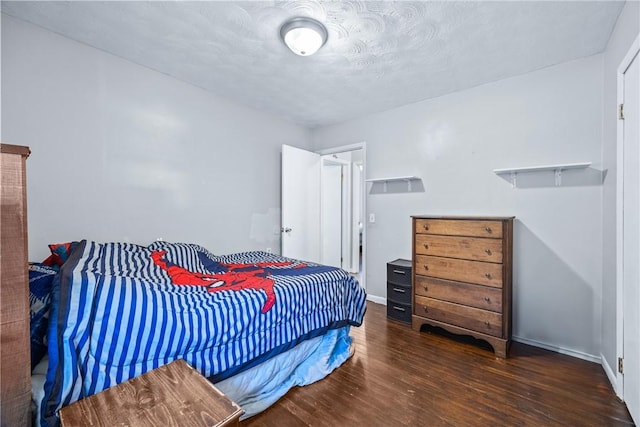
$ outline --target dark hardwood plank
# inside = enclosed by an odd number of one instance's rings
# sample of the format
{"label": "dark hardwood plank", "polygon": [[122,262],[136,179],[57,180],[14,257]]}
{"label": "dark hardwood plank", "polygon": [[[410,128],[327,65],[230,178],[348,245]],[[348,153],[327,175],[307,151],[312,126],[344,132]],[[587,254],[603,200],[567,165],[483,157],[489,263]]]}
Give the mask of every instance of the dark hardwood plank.
{"label": "dark hardwood plank", "polygon": [[243,427],[298,426],[340,426],[344,425],[385,426],[403,425],[414,426],[627,426],[633,425],[624,405],[616,397],[600,365],[542,349],[514,342],[508,359],[496,358],[493,352],[462,339],[453,339],[442,334],[418,332],[403,324],[387,320],[385,306],[369,302],[363,327],[351,329],[355,347],[355,355],[328,377],[312,385],[293,389],[268,410],[241,423]]}

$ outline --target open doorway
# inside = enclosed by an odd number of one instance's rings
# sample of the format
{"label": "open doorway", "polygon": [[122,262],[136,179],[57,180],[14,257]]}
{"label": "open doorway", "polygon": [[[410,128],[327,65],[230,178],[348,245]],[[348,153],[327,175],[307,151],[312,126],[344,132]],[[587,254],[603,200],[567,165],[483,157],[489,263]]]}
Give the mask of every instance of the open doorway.
{"label": "open doorway", "polygon": [[366,211],[364,185],[366,154],[365,142],[348,146],[337,147],[317,152],[312,152],[286,145],[282,146],[282,192],[281,255],[288,257],[341,267],[357,278],[360,284],[366,289],[366,229],[363,218]]}
{"label": "open doorway", "polygon": [[354,271],[351,265],[350,248],[353,242],[349,238],[349,232],[351,227],[350,214],[351,205],[349,201],[349,197],[351,190],[350,174],[351,166],[350,162],[334,154],[321,156],[321,211],[320,215],[321,221],[321,260],[323,264],[345,269],[350,272]]}
{"label": "open doorway", "polygon": [[321,151],[321,179],[322,183],[321,194],[321,235],[322,259],[325,264],[341,267],[356,277],[364,287],[364,214],[365,210],[364,171],[365,152],[364,143],[360,145],[339,147]]}

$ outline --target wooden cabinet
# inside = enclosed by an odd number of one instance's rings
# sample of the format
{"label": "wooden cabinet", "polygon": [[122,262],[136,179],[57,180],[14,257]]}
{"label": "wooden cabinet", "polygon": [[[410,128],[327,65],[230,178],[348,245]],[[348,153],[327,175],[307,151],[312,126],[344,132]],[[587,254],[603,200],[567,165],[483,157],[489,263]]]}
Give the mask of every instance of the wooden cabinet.
{"label": "wooden cabinet", "polygon": [[511,339],[512,255],[513,217],[445,217],[413,216],[413,306],[412,325],[415,330],[419,330],[425,324],[441,327],[452,333],[471,336],[486,341],[493,346],[496,356],[506,357]]}
{"label": "wooden cabinet", "polygon": [[412,265],[411,261],[403,259],[398,259],[387,264],[387,318],[410,324],[412,313],[411,307],[412,291],[411,283],[412,277]]}
{"label": "wooden cabinet", "polygon": [[29,326],[28,262],[27,245],[26,188],[26,173],[25,169],[26,159],[30,152],[28,147],[0,144],[0,174],[1,178],[0,201],[0,270],[0,426],[30,426],[30,404],[31,400]]}

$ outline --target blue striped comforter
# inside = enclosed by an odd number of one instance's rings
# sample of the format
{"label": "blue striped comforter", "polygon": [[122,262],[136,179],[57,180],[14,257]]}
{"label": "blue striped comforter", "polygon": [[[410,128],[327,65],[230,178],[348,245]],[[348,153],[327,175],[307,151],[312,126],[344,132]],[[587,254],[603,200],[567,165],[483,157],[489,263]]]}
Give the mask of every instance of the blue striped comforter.
{"label": "blue striped comforter", "polygon": [[[348,325],[360,326],[365,310],[365,293],[356,280],[340,269],[301,262],[262,252],[251,252],[216,257],[198,245],[157,242],[147,247],[124,243],[102,244],[83,240],[64,265],[55,283],[51,315],[49,334],[49,364],[41,420],[44,425],[56,425],[58,411],[61,407],[177,359],[181,357],[213,381],[226,378],[287,350],[306,339],[321,335],[328,330]],[[241,282],[223,283],[228,277],[259,276],[254,282],[273,286],[245,287]],[[180,274],[186,272],[206,285],[177,285]],[[267,287],[273,291],[271,304]],[[154,262],[153,253],[162,257]]]}

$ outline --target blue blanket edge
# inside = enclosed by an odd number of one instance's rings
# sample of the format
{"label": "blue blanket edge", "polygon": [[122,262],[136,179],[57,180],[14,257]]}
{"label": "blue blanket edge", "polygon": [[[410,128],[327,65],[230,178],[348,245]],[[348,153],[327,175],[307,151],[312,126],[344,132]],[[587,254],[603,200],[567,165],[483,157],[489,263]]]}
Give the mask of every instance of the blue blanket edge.
{"label": "blue blanket edge", "polygon": [[257,365],[274,356],[293,348],[298,344],[306,340],[320,336],[333,329],[337,329],[346,326],[360,326],[360,324],[344,320],[345,321],[334,322],[325,327],[312,331],[290,342],[277,347],[246,363],[207,378],[214,383],[223,380]]}
{"label": "blue blanket edge", "polygon": [[[62,354],[63,349],[62,336],[59,330],[67,315],[67,310],[61,310],[61,301],[66,301],[65,308],[69,308],[69,286],[62,286],[63,279],[67,284],[71,278],[73,269],[77,266],[86,246],[86,240],[82,240],[78,244],[60,270],[53,283],[50,318],[47,341],[48,345],[49,362],[44,389],[43,405],[41,405],[40,422],[41,426],[53,427],[59,425],[59,420],[55,410],[61,395],[62,371],[59,361],[63,359]],[[52,401],[52,396],[58,396],[58,398]]]}

